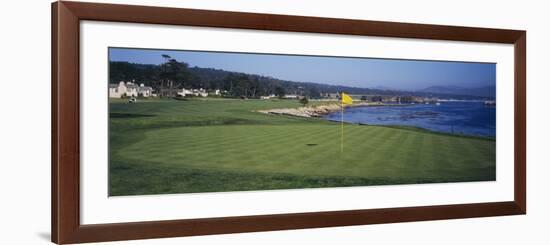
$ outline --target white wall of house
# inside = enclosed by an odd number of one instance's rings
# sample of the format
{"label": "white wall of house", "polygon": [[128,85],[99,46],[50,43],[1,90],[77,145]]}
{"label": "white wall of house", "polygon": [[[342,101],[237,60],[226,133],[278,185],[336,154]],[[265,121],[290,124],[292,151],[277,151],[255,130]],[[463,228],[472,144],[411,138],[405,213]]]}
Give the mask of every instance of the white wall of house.
{"label": "white wall of house", "polygon": [[138,86],[136,84],[129,82],[127,82],[126,85],[126,96],[129,97],[137,97],[138,95]]}
{"label": "white wall of house", "polygon": [[148,97],[152,96],[152,88],[147,86],[143,86],[145,85],[142,83],[137,90],[139,95],[143,97]]}
{"label": "white wall of house", "polygon": [[121,98],[127,92],[125,83],[122,81],[120,81],[117,87],[109,87],[109,97],[112,98]]}
{"label": "white wall of house", "polygon": [[117,86],[112,86],[112,83],[109,87],[109,98],[121,98],[125,96],[128,97],[138,97],[138,95],[140,95],[144,97],[148,97],[152,96],[152,88],[150,87],[144,86],[144,84],[140,84],[139,88],[137,84],[130,82],[126,82],[120,81]]}
{"label": "white wall of house", "polygon": [[183,97],[188,96],[195,96],[206,97],[208,96],[208,92],[204,89],[200,88],[201,89],[187,89],[183,88],[180,93],[179,91],[177,94]]}

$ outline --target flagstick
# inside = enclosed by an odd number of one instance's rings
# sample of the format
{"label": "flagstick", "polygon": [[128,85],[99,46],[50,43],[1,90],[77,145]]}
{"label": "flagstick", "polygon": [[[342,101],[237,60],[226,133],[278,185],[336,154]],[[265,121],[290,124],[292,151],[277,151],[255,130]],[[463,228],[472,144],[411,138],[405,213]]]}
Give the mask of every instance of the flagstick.
{"label": "flagstick", "polygon": [[341,153],[343,153],[344,147],[344,133],[343,116],[344,109],[343,98],[341,101]]}

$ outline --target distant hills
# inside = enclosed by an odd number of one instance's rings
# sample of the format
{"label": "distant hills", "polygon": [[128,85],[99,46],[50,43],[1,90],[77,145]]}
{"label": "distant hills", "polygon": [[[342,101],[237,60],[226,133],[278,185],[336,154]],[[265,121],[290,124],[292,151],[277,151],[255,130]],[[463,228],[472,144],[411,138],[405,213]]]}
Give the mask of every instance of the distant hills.
{"label": "distant hills", "polygon": [[496,86],[488,86],[473,88],[467,88],[456,86],[432,86],[418,91],[418,92],[429,93],[439,94],[460,95],[465,95],[485,97],[492,97],[492,98],[496,97]]}
{"label": "distant hills", "polygon": [[384,86],[376,86],[369,88],[364,88],[347,86],[333,85],[305,82],[288,81],[266,76],[262,76],[254,74],[247,74],[210,68],[191,67],[190,71],[201,79],[207,81],[222,80],[232,74],[237,74],[246,75],[259,80],[262,85],[269,88],[282,87],[289,93],[302,95],[314,90],[323,93],[337,93],[343,91],[352,94],[394,95],[397,96],[409,96],[430,97],[435,96],[444,99],[470,99],[495,98],[495,86],[476,88],[465,88],[454,86],[434,86],[424,89],[416,91],[399,90],[395,88]]}

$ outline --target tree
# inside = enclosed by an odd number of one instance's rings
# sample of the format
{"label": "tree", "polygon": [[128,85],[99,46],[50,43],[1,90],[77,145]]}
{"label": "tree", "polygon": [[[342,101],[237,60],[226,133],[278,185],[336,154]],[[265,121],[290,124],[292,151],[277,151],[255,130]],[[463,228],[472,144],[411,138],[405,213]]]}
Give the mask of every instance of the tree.
{"label": "tree", "polygon": [[367,97],[363,95],[364,96],[361,96],[360,100],[362,101],[366,101],[367,99]]}
{"label": "tree", "polygon": [[286,93],[285,89],[282,87],[276,87],[275,90],[275,95],[282,99],[283,98],[285,97]]}
{"label": "tree", "polygon": [[308,92],[309,97],[313,99],[317,99],[321,97],[321,94],[318,88],[314,87],[311,87]]}
{"label": "tree", "polygon": [[258,78],[256,77],[250,81],[250,96],[254,98],[260,97],[259,96],[261,89],[261,85]]}
{"label": "tree", "polygon": [[233,92],[235,96],[240,97],[249,97],[249,88],[250,82],[248,76],[242,75],[238,76],[237,77],[236,84],[234,84]]}
{"label": "tree", "polygon": [[306,106],[307,105],[309,101],[308,101],[307,97],[303,96],[305,97],[303,97],[298,101],[304,106]]}
{"label": "tree", "polygon": [[153,86],[152,82],[158,80],[158,65],[146,64],[136,64],[132,63],[124,62],[111,61],[109,69],[109,83],[117,83],[121,81],[133,81],[137,83],[143,83],[148,86]]}
{"label": "tree", "polygon": [[[193,76],[189,70],[188,64],[184,62],[180,62],[172,58],[168,55],[163,54],[162,57],[165,59],[165,63],[161,64],[159,68],[160,70],[159,79],[160,77],[160,85],[161,97],[164,92],[164,86],[167,85],[169,90],[166,93],[167,96],[175,96],[176,94],[174,89],[184,86],[188,83],[194,83]],[[194,84],[189,84],[192,86]]]}
{"label": "tree", "polygon": [[[174,87],[187,86],[188,84],[191,86],[195,86],[200,85],[200,81],[197,81],[193,80],[193,76],[190,72],[188,68],[188,64],[184,62],[179,62],[174,59],[171,59],[170,61],[172,69],[173,75],[173,81],[171,89]],[[195,84],[192,83],[197,83]]]}
{"label": "tree", "polygon": [[254,86],[254,82],[250,80],[249,76],[242,74],[233,74],[233,73],[224,78],[225,89],[228,90],[229,94],[234,97],[249,97],[254,96],[256,89]]}
{"label": "tree", "polygon": [[165,59],[165,62],[159,66],[159,96],[162,97],[164,92],[164,86],[165,82],[169,79],[170,76],[169,71],[169,67],[168,63],[171,58],[169,55],[164,54],[160,55]]}

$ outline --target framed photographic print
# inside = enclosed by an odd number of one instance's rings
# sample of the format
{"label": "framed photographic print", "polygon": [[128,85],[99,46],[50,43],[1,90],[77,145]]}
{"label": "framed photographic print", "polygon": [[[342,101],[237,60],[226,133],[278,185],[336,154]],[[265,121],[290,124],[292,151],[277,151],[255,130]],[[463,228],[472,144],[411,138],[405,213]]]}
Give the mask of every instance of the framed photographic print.
{"label": "framed photographic print", "polygon": [[61,1],[52,4],[52,241],[60,244],[277,230],[525,214],[525,131],[526,31],[356,20],[74,2]]}

